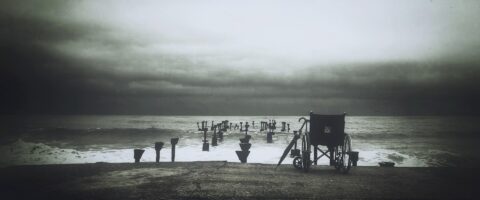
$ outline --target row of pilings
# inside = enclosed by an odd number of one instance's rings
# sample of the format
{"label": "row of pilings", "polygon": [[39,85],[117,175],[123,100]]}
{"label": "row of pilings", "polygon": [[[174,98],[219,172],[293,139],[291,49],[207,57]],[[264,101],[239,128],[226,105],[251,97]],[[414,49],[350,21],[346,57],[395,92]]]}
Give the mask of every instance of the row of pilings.
{"label": "row of pilings", "polygon": [[[211,145],[216,147],[218,144],[218,140],[223,141],[224,132],[234,129],[240,129],[240,132],[245,132],[245,137],[240,139],[240,144],[241,151],[236,151],[238,157],[241,162],[247,162],[247,158],[250,153],[249,149],[250,149],[252,144],[250,143],[251,135],[248,135],[250,124],[247,122],[240,122],[240,126],[232,123],[227,120],[224,120],[219,123],[215,124],[214,121],[211,121],[211,125],[212,126],[208,127],[208,121],[202,121],[200,127],[200,122],[197,122],[197,126],[198,130],[203,132],[203,141],[202,151],[209,151],[210,144],[207,138],[207,133],[209,130],[213,132],[212,136]],[[273,143],[273,138],[274,132],[277,128],[277,124],[276,120],[271,120],[267,121],[260,121],[260,131],[267,131],[267,143]],[[156,142],[155,145],[156,158],[155,159],[158,163],[160,159],[160,152],[164,145],[164,142]],[[134,157],[135,163],[139,162],[145,150],[141,149],[134,149]],[[171,158],[173,163],[175,160],[175,147],[178,142],[179,138],[172,138],[171,140],[172,154]],[[285,122],[281,122],[282,125],[281,132],[290,131],[290,125]],[[255,121],[252,121],[251,126],[255,129]]]}
{"label": "row of pilings", "polygon": [[[179,139],[180,138],[171,138],[170,145],[171,143],[171,162],[174,162],[175,160],[175,154],[176,144],[178,143]],[[156,163],[159,163],[160,159],[160,152],[164,145],[164,142],[155,142],[154,147],[156,154]],[[139,163],[142,156],[145,151],[144,149],[134,149],[134,157],[135,163]]]}

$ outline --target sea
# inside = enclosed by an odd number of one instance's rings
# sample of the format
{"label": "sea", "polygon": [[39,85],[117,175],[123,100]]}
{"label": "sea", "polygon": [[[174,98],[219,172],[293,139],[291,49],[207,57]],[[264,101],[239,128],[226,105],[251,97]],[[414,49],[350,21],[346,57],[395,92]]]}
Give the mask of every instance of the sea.
{"label": "sea", "polygon": [[[247,163],[277,164],[283,152],[293,137],[293,131],[298,130],[303,123],[298,121],[301,116],[148,116],[126,115],[35,115],[31,116],[3,115],[0,119],[0,166],[78,163],[95,163],[99,162],[118,163],[134,163],[133,149],[141,149],[145,150],[140,162],[155,162],[154,142],[164,142],[164,146],[160,153],[160,162],[171,162],[171,138],[180,138],[176,148],[175,162],[204,161],[217,161],[240,162],[235,152],[240,150],[239,139],[245,136],[245,132],[235,129],[225,131],[223,140],[218,142],[218,146],[211,146],[212,130],[207,131],[207,138],[210,142],[209,151],[202,151],[203,132],[198,130],[197,122],[208,121],[208,127],[227,119],[232,125],[248,122],[250,126],[248,134],[252,136],[250,141],[252,145]],[[480,154],[475,151],[480,147],[480,117],[474,116],[347,116],[345,130],[351,137],[353,150],[359,152],[358,166],[375,166],[384,161],[393,162],[400,167],[480,167]],[[260,121],[276,120],[277,124],[272,144],[267,142],[265,131],[260,131]],[[290,125],[290,130],[280,131],[282,121]],[[291,164],[293,159],[288,156],[282,164]],[[321,158],[318,165],[328,164],[328,159]]]}

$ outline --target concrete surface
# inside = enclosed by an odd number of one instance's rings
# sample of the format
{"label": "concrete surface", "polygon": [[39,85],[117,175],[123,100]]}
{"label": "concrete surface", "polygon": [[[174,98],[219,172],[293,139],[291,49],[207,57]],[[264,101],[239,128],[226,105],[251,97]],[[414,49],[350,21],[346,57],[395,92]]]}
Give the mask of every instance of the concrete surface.
{"label": "concrete surface", "polygon": [[218,162],[139,163],[112,163],[55,165],[17,166],[0,169],[1,180],[0,185],[2,196],[6,199],[333,199],[370,199],[374,198],[387,199],[442,199],[478,199],[480,178],[477,168],[401,168],[357,167],[351,170],[348,175],[337,173],[333,167],[323,166],[314,166],[308,174],[297,170],[291,165],[283,165],[276,170],[274,165]]}

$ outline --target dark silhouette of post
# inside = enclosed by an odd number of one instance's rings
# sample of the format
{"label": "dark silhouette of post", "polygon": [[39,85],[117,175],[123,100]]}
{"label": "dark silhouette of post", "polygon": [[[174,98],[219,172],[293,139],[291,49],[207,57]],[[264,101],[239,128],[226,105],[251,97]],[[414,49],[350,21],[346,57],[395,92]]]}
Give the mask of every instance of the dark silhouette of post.
{"label": "dark silhouette of post", "polygon": [[287,128],[288,126],[287,131],[288,133],[290,130],[290,124],[287,124]]}
{"label": "dark silhouette of post", "polygon": [[245,135],[248,135],[248,130],[249,126],[248,122],[245,122]]}
{"label": "dark silhouette of post", "polygon": [[[217,133],[218,139],[221,141],[223,141],[223,132],[228,130],[226,130],[226,129],[228,125],[228,121],[225,121],[223,124],[227,123],[226,124],[224,127],[224,130],[219,130]],[[220,125],[222,124],[217,124]]]}
{"label": "dark silhouette of post", "polygon": [[286,131],[286,122],[282,122],[282,126],[281,130],[282,132]]}
{"label": "dark silhouette of post", "polygon": [[156,163],[159,163],[160,155],[160,151],[163,147],[164,143],[162,142],[157,142],[155,143],[156,159]]}
{"label": "dark silhouette of post", "polygon": [[171,144],[172,148],[171,153],[172,151],[171,155],[172,154],[171,158],[171,162],[174,162],[175,160],[175,147],[179,140],[179,138],[171,138]]}
{"label": "dark silhouette of post", "polygon": [[217,125],[218,126],[214,126],[212,140],[212,146],[217,146],[217,132],[216,134],[217,128],[219,129],[221,128]]}
{"label": "dark silhouette of post", "polygon": [[240,131],[243,131],[243,122],[240,122]]}
{"label": "dark silhouette of post", "polygon": [[203,129],[204,133],[203,144],[202,151],[209,151],[209,144],[206,137],[208,129],[206,128]]}
{"label": "dark silhouette of post", "polygon": [[273,143],[273,135],[274,133],[270,131],[268,132],[267,133],[267,143]]}
{"label": "dark silhouette of post", "polygon": [[251,148],[251,144],[249,142],[250,138],[251,140],[251,135],[246,135],[244,138],[240,138],[240,142],[242,142],[239,144],[241,148],[241,151],[236,151],[237,156],[239,159],[241,163],[246,163],[250,152],[249,149]]}
{"label": "dark silhouette of post", "polygon": [[134,155],[135,163],[139,163],[142,156],[145,150],[141,149],[134,149]]}

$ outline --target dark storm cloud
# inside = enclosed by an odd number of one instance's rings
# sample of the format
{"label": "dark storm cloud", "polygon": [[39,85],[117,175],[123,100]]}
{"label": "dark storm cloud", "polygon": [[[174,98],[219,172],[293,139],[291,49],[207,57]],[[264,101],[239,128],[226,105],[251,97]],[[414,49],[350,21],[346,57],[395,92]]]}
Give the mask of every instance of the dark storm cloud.
{"label": "dark storm cloud", "polygon": [[[260,67],[252,66],[246,68],[230,66],[230,62],[242,61],[262,57],[262,54],[229,55],[208,50],[198,52],[194,55],[181,45],[192,40],[175,39],[159,34],[155,40],[108,24],[100,20],[96,21],[82,20],[69,14],[75,6],[63,1],[49,2],[37,1],[33,4],[4,2],[0,11],[0,23],[7,24],[0,29],[1,87],[3,92],[1,104],[2,113],[134,114],[303,114],[310,110],[321,112],[347,112],[355,114],[479,114],[480,89],[476,86],[480,72],[480,61],[475,58],[479,50],[473,43],[469,48],[455,46],[455,51],[448,56],[416,61],[363,61],[328,64],[300,63],[305,66],[282,73],[282,63],[275,61],[272,65]],[[214,62],[207,62],[212,57]]]}

